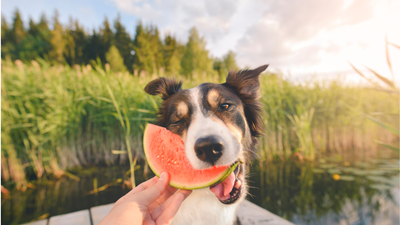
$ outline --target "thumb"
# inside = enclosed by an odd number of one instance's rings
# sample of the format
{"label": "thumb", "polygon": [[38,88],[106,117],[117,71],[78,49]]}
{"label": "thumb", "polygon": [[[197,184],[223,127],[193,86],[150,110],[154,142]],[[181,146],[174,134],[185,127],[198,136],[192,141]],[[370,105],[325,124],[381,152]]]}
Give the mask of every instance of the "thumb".
{"label": "thumb", "polygon": [[165,191],[168,185],[169,181],[169,175],[167,172],[163,172],[157,182],[152,186],[143,191],[136,194],[135,196],[135,200],[137,203],[142,204],[148,206],[162,195]]}

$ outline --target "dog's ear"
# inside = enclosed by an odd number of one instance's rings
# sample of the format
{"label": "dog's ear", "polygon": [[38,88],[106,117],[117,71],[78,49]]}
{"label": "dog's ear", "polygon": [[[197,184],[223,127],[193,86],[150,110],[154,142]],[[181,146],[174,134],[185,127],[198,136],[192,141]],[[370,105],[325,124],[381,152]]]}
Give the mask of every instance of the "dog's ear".
{"label": "dog's ear", "polygon": [[260,86],[259,77],[262,72],[268,67],[268,65],[264,65],[252,70],[243,70],[236,72],[229,72],[225,85],[226,85],[232,88],[235,92],[241,96],[248,98],[253,98],[258,99],[260,96]]}
{"label": "dog's ear", "polygon": [[236,72],[229,72],[226,83],[222,84],[233,90],[239,97],[243,103],[244,107],[244,111],[247,122],[250,128],[251,135],[254,137],[252,142],[256,142],[255,138],[261,134],[263,121],[261,117],[261,104],[259,100],[260,96],[260,86],[259,77],[262,72],[268,67],[268,65],[264,65],[252,70],[244,70]]}
{"label": "dog's ear", "polygon": [[152,81],[148,84],[147,84],[145,88],[145,92],[151,95],[159,95],[159,93],[164,101],[173,95],[181,91],[182,82],[178,82],[173,79],[169,79],[161,77]]}

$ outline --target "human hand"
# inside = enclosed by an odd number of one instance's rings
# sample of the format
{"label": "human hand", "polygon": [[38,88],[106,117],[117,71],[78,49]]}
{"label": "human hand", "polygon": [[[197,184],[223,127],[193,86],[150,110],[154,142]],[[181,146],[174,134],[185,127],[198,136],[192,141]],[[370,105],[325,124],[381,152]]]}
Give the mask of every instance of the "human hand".
{"label": "human hand", "polygon": [[181,190],[177,191],[178,189],[168,185],[169,181],[169,173],[163,172],[159,178],[155,177],[139,185],[117,201],[109,213],[100,223],[100,225],[135,225],[139,224],[148,225],[159,225],[170,224],[173,218],[176,214],[182,202],[189,196],[192,191],[186,190]]}

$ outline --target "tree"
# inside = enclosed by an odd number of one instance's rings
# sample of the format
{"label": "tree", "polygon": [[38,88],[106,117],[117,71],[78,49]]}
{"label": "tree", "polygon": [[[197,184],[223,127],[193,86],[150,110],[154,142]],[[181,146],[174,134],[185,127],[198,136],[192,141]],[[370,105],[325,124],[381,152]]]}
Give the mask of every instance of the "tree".
{"label": "tree", "polygon": [[134,68],[139,74],[143,71],[147,72],[151,74],[155,72],[156,66],[155,59],[152,48],[151,43],[151,34],[150,36],[151,29],[148,27],[143,27],[143,26],[140,20],[136,28],[136,32],[135,37],[133,41],[133,49],[135,53],[133,59],[134,64]]}
{"label": "tree", "polygon": [[38,29],[42,32],[49,32],[50,30],[48,26],[48,21],[46,16],[43,12],[41,15],[40,21],[38,25]]}
{"label": "tree", "polygon": [[66,29],[64,37],[65,44],[64,53],[65,59],[69,65],[73,65],[76,63],[75,60],[75,41],[73,35],[74,30],[73,25],[73,21],[71,17],[70,19],[70,25],[69,29]]}
{"label": "tree", "polygon": [[181,71],[181,67],[180,60],[182,58],[184,51],[184,46],[177,42],[176,38],[170,35],[168,35],[165,37],[163,50],[164,54],[164,64],[165,72],[168,74],[176,75],[177,74]]}
{"label": "tree", "polygon": [[106,62],[105,53],[102,48],[103,44],[102,40],[102,36],[95,31],[97,30],[93,30],[92,34],[89,38],[88,36],[88,41],[85,47],[84,53],[85,51],[86,53],[87,61],[86,63],[90,62],[90,60],[97,60],[98,58],[104,63]]}
{"label": "tree", "polygon": [[87,37],[83,28],[83,25],[82,27],[76,19],[75,24],[75,29],[73,33],[74,43],[75,41],[75,47],[76,61],[80,64],[86,64],[88,60],[87,59],[87,54],[84,50],[88,42]]}
{"label": "tree", "polygon": [[46,57],[48,52],[50,48],[49,42],[49,34],[47,25],[48,24],[44,25],[45,22],[42,16],[41,22],[37,25],[30,17],[29,24],[29,28],[24,37],[19,45],[16,45],[17,49],[16,53],[16,57],[24,61],[29,61],[37,59],[39,57]]}
{"label": "tree", "polygon": [[124,64],[124,61],[118,49],[113,45],[112,45],[109,50],[106,54],[106,59],[110,66],[110,67],[113,72],[122,72],[126,71],[126,68]]}
{"label": "tree", "polygon": [[45,14],[43,13],[41,16],[39,23],[35,25],[38,31],[35,35],[33,35],[35,38],[35,48],[36,56],[39,57],[44,58],[48,58],[48,54],[51,49],[50,40],[51,36],[49,27],[48,26],[48,22]]}
{"label": "tree", "polygon": [[163,46],[163,44],[160,38],[158,29],[155,25],[150,25],[147,30],[150,41],[150,47],[153,63],[153,69],[152,73],[156,73],[157,72],[162,68],[164,68]]}
{"label": "tree", "polygon": [[217,57],[214,61],[213,65],[213,69],[218,73],[220,80],[222,80],[223,76],[227,74],[230,71],[226,70],[223,60],[222,60],[218,58]]}
{"label": "tree", "polygon": [[103,27],[100,29],[99,36],[100,40],[98,48],[98,55],[100,58],[102,62],[105,62],[106,61],[105,56],[106,52],[108,52],[110,48],[114,43],[114,34],[110,27],[110,25],[106,16],[105,19],[103,23]]}
{"label": "tree", "polygon": [[21,44],[22,40],[25,38],[26,34],[26,32],[23,25],[23,21],[22,20],[18,8],[15,12],[13,21],[12,34],[13,41],[16,45]]}
{"label": "tree", "polygon": [[11,54],[13,50],[14,45],[11,40],[12,40],[11,33],[12,32],[3,14],[1,17],[1,53],[3,60],[7,56],[11,57]]}
{"label": "tree", "polygon": [[215,71],[217,71],[218,74],[221,80],[223,80],[230,70],[237,70],[238,66],[237,68],[236,60],[235,59],[236,55],[233,51],[229,51],[227,54],[222,57],[222,59],[215,59],[214,62],[213,67]]}
{"label": "tree", "polygon": [[236,54],[232,51],[230,50],[223,58],[223,60],[225,67],[228,71],[233,70],[239,69],[238,68],[238,67],[236,63]]}
{"label": "tree", "polygon": [[62,27],[60,23],[59,22],[58,17],[59,15],[57,10],[55,11],[54,22],[54,27],[51,33],[50,43],[52,48],[50,52],[49,53],[49,57],[52,62],[61,63],[65,60],[63,55],[65,44],[64,40]]}
{"label": "tree", "polygon": [[120,15],[118,15],[114,22],[115,34],[114,38],[115,40],[115,45],[118,49],[121,55],[124,60],[125,65],[132,74],[133,71],[133,57],[131,53],[132,49],[133,51],[132,42],[130,36],[127,32],[125,28],[121,23],[120,19]]}
{"label": "tree", "polygon": [[32,19],[31,17],[29,20],[29,24],[28,35],[37,36],[39,33],[39,28],[37,24],[35,24],[35,23]]}
{"label": "tree", "polygon": [[77,20],[75,21],[74,22],[71,18],[70,27],[66,31],[65,37],[65,41],[66,45],[64,49],[64,53],[66,60],[70,65],[79,64],[86,64],[88,60],[86,60],[88,54],[83,50],[85,49],[87,44],[87,40],[86,35],[82,27]]}
{"label": "tree", "polygon": [[213,73],[213,64],[212,60],[208,57],[208,52],[205,48],[205,43],[204,38],[200,38],[197,30],[194,26],[190,31],[189,39],[186,45],[186,49],[181,61],[182,73],[187,76],[191,76],[196,73],[198,74],[203,73]]}

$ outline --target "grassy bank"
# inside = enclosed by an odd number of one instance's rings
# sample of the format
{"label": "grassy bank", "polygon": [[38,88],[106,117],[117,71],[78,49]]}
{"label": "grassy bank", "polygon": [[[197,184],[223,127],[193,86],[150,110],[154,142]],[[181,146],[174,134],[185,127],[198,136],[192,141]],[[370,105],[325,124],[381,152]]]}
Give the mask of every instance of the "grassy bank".
{"label": "grassy bank", "polygon": [[[2,123],[1,128],[2,180],[16,183],[18,187],[26,187],[26,180],[63,175],[66,169],[78,166],[98,164],[108,165],[132,162],[137,155],[139,160],[143,157],[141,136],[145,123],[154,121],[156,109],[160,98],[147,96],[143,90],[144,86],[155,77],[135,77],[126,73],[113,73],[102,69],[94,65],[85,67],[51,66],[43,61],[24,64],[20,61],[12,62],[2,61]],[[370,115],[397,128],[399,112],[398,96],[374,91],[355,86],[351,87],[345,86],[338,81],[324,84],[311,82],[305,86],[292,84],[273,74],[264,74],[261,78],[262,101],[264,105],[265,136],[261,138],[259,154],[262,160],[285,159],[297,152],[311,159],[325,152],[333,152],[354,151],[363,156],[367,154],[377,154],[375,139],[398,144],[398,138],[368,120],[363,114]],[[184,88],[189,88],[206,81],[218,82],[220,78],[197,75],[191,81],[184,79]],[[113,154],[112,150],[132,151],[132,154]]]}

